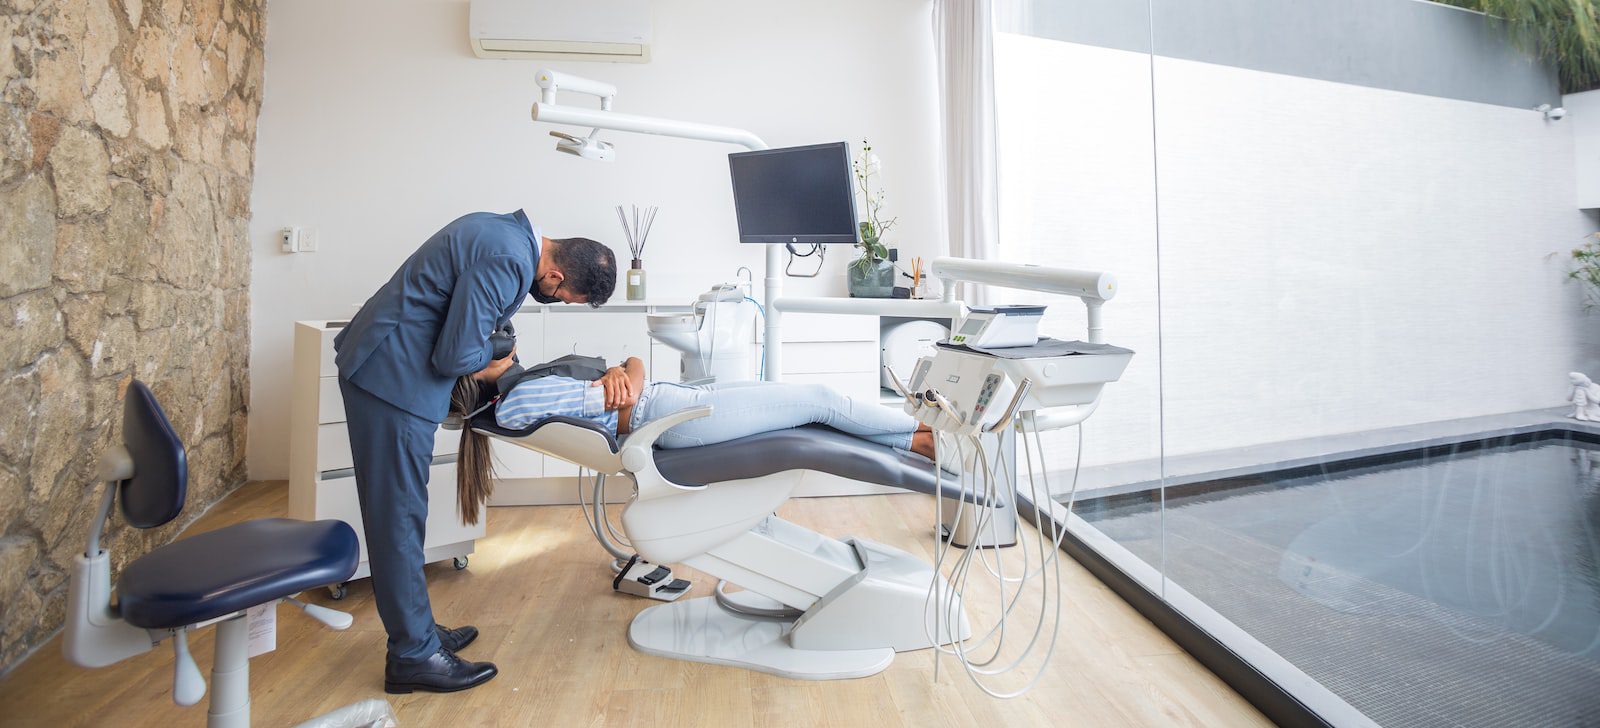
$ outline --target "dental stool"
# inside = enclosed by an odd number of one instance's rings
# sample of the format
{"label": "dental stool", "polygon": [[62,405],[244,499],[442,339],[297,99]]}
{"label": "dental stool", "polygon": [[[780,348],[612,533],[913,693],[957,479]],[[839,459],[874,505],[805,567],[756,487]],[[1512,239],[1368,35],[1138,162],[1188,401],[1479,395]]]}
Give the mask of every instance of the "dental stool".
{"label": "dental stool", "polygon": [[207,689],[188,648],[187,633],[210,624],[218,624],[208,721],[211,728],[243,728],[249,725],[247,609],[287,600],[332,629],[345,630],[354,620],[347,614],[290,598],[299,592],[349,580],[358,565],[358,541],[350,525],[336,520],[309,522],[277,518],[254,520],[186,538],[154,550],[124,567],[117,583],[118,604],[111,604],[110,561],[98,542],[114,501],[120,493],[123,517],[136,528],[154,528],[174,520],[185,504],[187,475],[186,452],[149,388],[135,379],[127,389],[121,445],[112,447],[99,461],[99,476],[108,483],[84,551],[73,564],[63,651],[68,660],[82,667],[103,667],[145,652],[171,637],[176,653],[173,698],[179,705],[194,705]]}

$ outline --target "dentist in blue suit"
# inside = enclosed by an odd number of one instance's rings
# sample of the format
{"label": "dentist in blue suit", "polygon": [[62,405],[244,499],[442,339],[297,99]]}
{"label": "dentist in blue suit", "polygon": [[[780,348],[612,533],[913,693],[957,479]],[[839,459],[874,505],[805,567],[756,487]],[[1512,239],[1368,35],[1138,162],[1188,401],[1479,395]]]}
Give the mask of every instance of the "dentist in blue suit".
{"label": "dentist in blue suit", "polygon": [[521,210],[509,214],[471,213],[452,222],[428,239],[366,303],[335,340],[336,360],[346,413],[375,601],[388,636],[384,689],[391,693],[462,691],[492,679],[498,671],[492,663],[464,661],[455,654],[478,636],[473,626],[450,629],[434,622],[424,574],[424,529],[429,506],[426,488],[436,430],[446,415],[451,390],[458,377],[468,375],[492,381],[512,365],[513,355],[494,361],[489,336],[517,312],[528,295],[542,303],[587,303],[598,308],[616,288],[617,268],[614,254],[602,244],[586,238],[546,239]]}

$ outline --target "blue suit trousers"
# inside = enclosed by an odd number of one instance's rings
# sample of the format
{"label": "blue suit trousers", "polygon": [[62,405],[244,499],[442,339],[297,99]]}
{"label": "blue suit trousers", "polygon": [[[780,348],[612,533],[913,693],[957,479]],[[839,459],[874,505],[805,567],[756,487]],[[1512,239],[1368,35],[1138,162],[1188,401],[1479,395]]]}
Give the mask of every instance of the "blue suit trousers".
{"label": "blue suit trousers", "polygon": [[388,655],[405,662],[426,659],[440,649],[423,569],[425,529],[428,507],[427,481],[438,423],[400,409],[340,377],[339,384],[343,395],[374,596],[379,615],[388,633]]}

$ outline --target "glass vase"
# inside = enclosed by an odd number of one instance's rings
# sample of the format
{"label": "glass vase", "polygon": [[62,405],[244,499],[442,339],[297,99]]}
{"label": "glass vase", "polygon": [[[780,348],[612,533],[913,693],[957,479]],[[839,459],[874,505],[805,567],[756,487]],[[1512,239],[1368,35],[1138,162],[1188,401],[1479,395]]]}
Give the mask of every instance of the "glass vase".
{"label": "glass vase", "polygon": [[893,293],[895,269],[893,263],[883,258],[865,264],[859,259],[850,264],[847,269],[847,282],[850,296],[857,298],[891,298]]}

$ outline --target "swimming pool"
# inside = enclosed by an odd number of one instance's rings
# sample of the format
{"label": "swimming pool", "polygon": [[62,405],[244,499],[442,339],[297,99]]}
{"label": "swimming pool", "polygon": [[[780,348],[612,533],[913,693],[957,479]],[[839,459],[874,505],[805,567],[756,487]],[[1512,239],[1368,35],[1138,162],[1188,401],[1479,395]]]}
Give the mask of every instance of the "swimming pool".
{"label": "swimming pool", "polygon": [[1075,510],[1081,518],[1366,715],[1384,726],[1600,725],[1600,435],[1550,429],[1375,456],[1339,459],[1286,470],[1167,487],[1164,510],[1152,506],[1152,493],[1134,493],[1080,502]]}

